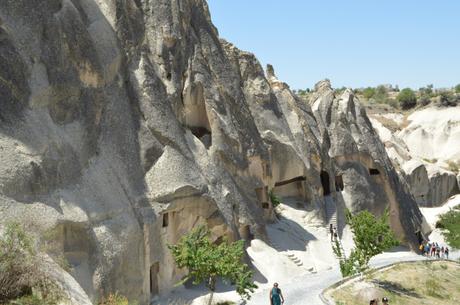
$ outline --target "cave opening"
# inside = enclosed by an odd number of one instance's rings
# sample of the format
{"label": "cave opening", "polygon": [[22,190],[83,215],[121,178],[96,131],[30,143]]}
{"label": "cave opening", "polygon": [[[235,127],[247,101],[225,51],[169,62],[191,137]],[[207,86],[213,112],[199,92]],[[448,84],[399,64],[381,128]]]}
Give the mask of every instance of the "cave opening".
{"label": "cave opening", "polygon": [[169,213],[164,213],[162,217],[162,227],[164,228],[169,226]]}
{"label": "cave opening", "polygon": [[212,145],[212,136],[211,131],[210,131],[205,127],[189,127],[189,128],[193,135],[201,141],[207,149]]}
{"label": "cave opening", "polygon": [[380,171],[378,169],[374,168],[369,168],[369,174],[372,175],[379,175],[380,173]]}
{"label": "cave opening", "polygon": [[158,295],[159,291],[158,279],[159,267],[159,262],[155,262],[155,263],[151,265],[150,270],[150,289],[151,295],[152,297]]}
{"label": "cave opening", "polygon": [[268,187],[266,186],[258,188],[255,189],[256,195],[258,201],[261,205],[263,209],[269,209],[269,205],[268,201],[269,201],[268,191]]}
{"label": "cave opening", "polygon": [[337,192],[342,191],[344,190],[344,186],[343,179],[342,175],[337,175],[335,178],[335,184],[336,190]]}
{"label": "cave opening", "polygon": [[249,241],[253,240],[254,237],[250,230],[250,226],[248,225],[241,227],[240,230],[240,235],[241,239],[246,240],[244,241]]}
{"label": "cave opening", "polygon": [[325,196],[330,195],[331,191],[330,190],[330,179],[329,174],[325,171],[321,171],[320,176],[322,186],[323,190],[323,196]]}
{"label": "cave opening", "polygon": [[184,109],[183,116],[184,114],[183,121],[184,125],[189,128],[193,135],[199,139],[203,143],[207,149],[212,145],[211,128],[210,122],[206,108],[206,105],[203,86],[198,82],[197,82],[187,87],[183,96]]}

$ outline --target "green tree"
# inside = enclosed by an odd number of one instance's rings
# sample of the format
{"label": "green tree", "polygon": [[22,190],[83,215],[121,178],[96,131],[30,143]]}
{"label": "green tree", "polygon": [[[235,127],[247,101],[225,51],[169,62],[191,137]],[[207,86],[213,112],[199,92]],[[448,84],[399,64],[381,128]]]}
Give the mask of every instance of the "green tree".
{"label": "green tree", "polygon": [[456,93],[460,93],[460,84],[459,84],[455,86],[455,91]]}
{"label": "green tree", "polygon": [[399,244],[388,223],[389,214],[387,209],[382,217],[378,218],[367,211],[363,211],[353,216],[350,211],[346,211],[347,224],[349,224],[353,233],[353,238],[355,247],[351,252],[348,258],[344,255],[339,246],[338,242],[333,246],[334,252],[340,259],[340,267],[343,276],[349,276],[363,271],[368,268],[368,263],[372,257],[381,253],[386,250]]}
{"label": "green tree", "polygon": [[408,109],[412,108],[416,105],[417,99],[415,92],[411,89],[410,88],[406,88],[402,90],[401,90],[397,97],[397,99],[402,109]]}
{"label": "green tree", "polygon": [[367,88],[365,88],[362,92],[362,93],[364,97],[364,98],[369,100],[369,99],[373,98],[376,92],[375,88],[369,87]]}
{"label": "green tree", "polygon": [[437,222],[436,227],[443,229],[442,233],[446,239],[447,243],[451,246],[456,248],[460,248],[460,206],[455,210],[451,210],[447,213],[441,216],[439,221]]}
{"label": "green tree", "polygon": [[171,251],[177,266],[188,270],[188,275],[178,284],[181,284],[189,280],[193,280],[193,284],[197,285],[204,282],[206,286],[211,292],[211,296],[208,304],[212,304],[212,300],[217,279],[220,278],[228,283],[235,284],[237,293],[244,299],[249,299],[251,294],[257,287],[252,280],[253,272],[249,269],[248,265],[242,262],[244,254],[244,242],[240,241],[229,243],[226,239],[218,245],[211,242],[209,230],[204,226],[199,226],[193,230],[188,234],[184,235],[177,244],[168,246]]}

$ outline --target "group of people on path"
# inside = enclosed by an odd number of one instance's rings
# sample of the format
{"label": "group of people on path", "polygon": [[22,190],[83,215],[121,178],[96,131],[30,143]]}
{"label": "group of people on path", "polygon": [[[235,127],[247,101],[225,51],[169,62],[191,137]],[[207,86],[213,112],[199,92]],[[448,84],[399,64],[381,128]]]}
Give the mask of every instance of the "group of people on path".
{"label": "group of people on path", "polygon": [[[270,305],[279,305],[284,304],[285,300],[280,288],[278,287],[278,283],[274,283],[273,287],[270,291],[269,297],[270,301]],[[370,300],[370,305],[379,305],[379,300],[377,299],[374,299]],[[387,297],[383,297],[382,300],[382,305],[389,305],[389,301]]]}
{"label": "group of people on path", "polygon": [[436,242],[425,242],[427,243],[422,243],[419,248],[422,253],[424,256],[436,258],[441,259],[448,259],[449,257],[449,248],[446,246],[441,246]]}

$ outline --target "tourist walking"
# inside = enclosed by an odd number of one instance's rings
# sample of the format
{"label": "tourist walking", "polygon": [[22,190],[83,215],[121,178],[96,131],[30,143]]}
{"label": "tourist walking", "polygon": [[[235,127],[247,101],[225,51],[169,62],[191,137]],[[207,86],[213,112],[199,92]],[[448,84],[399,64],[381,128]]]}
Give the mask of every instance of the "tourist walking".
{"label": "tourist walking", "polygon": [[382,299],[382,304],[385,305],[389,305],[389,303],[388,298],[384,297]]}
{"label": "tourist walking", "polygon": [[431,250],[431,257],[434,257],[436,252],[436,247],[435,243],[432,243]]}
{"label": "tourist walking", "polygon": [[280,288],[278,288],[278,283],[274,283],[273,287],[270,292],[270,304],[273,305],[280,305],[284,303],[284,298],[283,296]]}
{"label": "tourist walking", "polygon": [[441,250],[438,244],[436,247],[436,258],[440,259],[440,250]]}
{"label": "tourist walking", "polygon": [[330,229],[331,243],[333,241],[334,233],[333,226],[332,222],[330,225]]}
{"label": "tourist walking", "polygon": [[424,255],[428,256],[427,257],[429,256],[430,248],[431,247],[430,243],[427,243],[425,246],[424,251]]}
{"label": "tourist walking", "polygon": [[444,251],[446,259],[449,259],[449,248],[446,246]]}

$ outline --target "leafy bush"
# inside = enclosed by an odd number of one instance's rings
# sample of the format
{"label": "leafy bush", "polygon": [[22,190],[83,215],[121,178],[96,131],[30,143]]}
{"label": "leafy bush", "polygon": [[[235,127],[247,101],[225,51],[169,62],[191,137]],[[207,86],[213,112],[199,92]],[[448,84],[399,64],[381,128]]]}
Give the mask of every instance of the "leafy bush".
{"label": "leafy bush", "polygon": [[418,104],[423,107],[426,106],[431,103],[431,102],[430,98],[426,96],[422,96],[418,101]]}
{"label": "leafy bush", "polygon": [[442,228],[444,229],[442,233],[445,238],[447,243],[451,246],[455,248],[460,248],[460,211],[456,210],[452,210],[447,213],[443,215],[441,215],[440,219],[436,225],[438,228]]}
{"label": "leafy bush", "polygon": [[50,305],[57,304],[61,297],[59,290],[55,284],[38,268],[39,263],[37,257],[34,240],[28,235],[20,224],[16,223],[8,223],[5,227],[4,233],[0,240],[0,303],[21,304],[27,305],[44,304]]}
{"label": "leafy bush", "polygon": [[369,87],[367,88],[365,88],[362,92],[362,93],[364,97],[364,98],[369,100],[369,99],[373,98],[376,92],[375,88]]}
{"label": "leafy bush", "polygon": [[405,88],[398,94],[397,99],[402,109],[409,109],[415,107],[417,100],[416,96],[413,90],[409,88]]}
{"label": "leafy bush", "polygon": [[460,93],[460,84],[456,85],[454,89],[456,93]]}
{"label": "leafy bush", "polygon": [[419,90],[420,95],[428,98],[433,97],[433,90],[434,86],[431,84],[421,88]]}
{"label": "leafy bush", "polygon": [[273,190],[272,189],[269,193],[269,196],[273,206],[275,209],[279,204],[280,206],[281,202],[280,198],[275,195]]}
{"label": "leafy bush", "polygon": [[193,280],[193,284],[205,283],[206,287],[211,291],[211,296],[208,304],[212,304],[212,297],[214,292],[217,279],[221,278],[228,283],[235,284],[237,293],[244,299],[249,299],[252,292],[258,287],[252,281],[253,273],[246,264],[242,262],[244,255],[244,243],[242,240],[232,243],[225,240],[218,245],[212,243],[209,236],[211,232],[204,226],[199,226],[188,234],[184,235],[176,245],[168,245],[176,263],[179,268],[188,268],[188,275],[179,283],[184,283],[189,280]]}
{"label": "leafy bush", "polygon": [[458,103],[459,98],[451,93],[449,92],[442,92],[439,97],[439,105],[443,107],[451,107],[451,106],[455,107]]}

